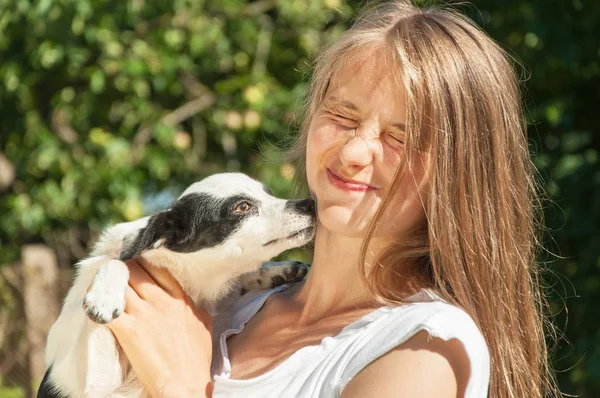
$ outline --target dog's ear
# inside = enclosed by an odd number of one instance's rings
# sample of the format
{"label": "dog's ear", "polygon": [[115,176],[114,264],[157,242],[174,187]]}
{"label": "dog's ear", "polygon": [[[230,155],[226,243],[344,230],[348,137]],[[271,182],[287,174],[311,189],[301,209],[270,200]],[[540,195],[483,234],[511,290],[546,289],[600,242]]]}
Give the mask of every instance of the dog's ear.
{"label": "dog's ear", "polygon": [[154,215],[150,218],[146,227],[141,229],[135,234],[127,236],[123,241],[120,256],[120,260],[125,261],[137,256],[142,252],[146,250],[158,248],[164,245],[170,234],[169,232],[173,227],[173,221],[169,214],[171,210],[165,210]]}
{"label": "dog's ear", "polygon": [[196,241],[199,234],[197,226],[200,224],[201,212],[197,211],[203,206],[202,198],[196,195],[188,195],[177,200],[170,209],[154,214],[148,221],[147,225],[136,234],[130,238],[126,238],[123,242],[120,260],[125,261],[135,257],[145,250],[154,249],[161,247],[165,247],[178,252],[187,252],[196,250]]}

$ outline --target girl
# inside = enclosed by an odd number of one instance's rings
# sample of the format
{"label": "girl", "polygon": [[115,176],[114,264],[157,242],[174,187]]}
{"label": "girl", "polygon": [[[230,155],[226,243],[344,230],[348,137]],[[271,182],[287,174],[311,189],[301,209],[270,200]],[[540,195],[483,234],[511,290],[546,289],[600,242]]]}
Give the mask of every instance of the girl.
{"label": "girl", "polygon": [[193,309],[175,282],[161,270],[146,264],[130,263],[131,278],[125,314],[109,325],[151,396],[328,397],[502,397],[542,397],[555,392],[547,357],[536,257],[536,190],[517,83],[509,58],[499,46],[462,15],[446,9],[420,9],[405,1],[396,1],[368,10],[346,33],[317,59],[308,96],[304,122],[292,153],[297,162],[298,174],[317,203],[318,223],[311,272],[303,284],[248,294],[239,301],[230,329],[221,336],[221,354],[214,360],[214,379],[210,379],[210,318],[201,310]]}

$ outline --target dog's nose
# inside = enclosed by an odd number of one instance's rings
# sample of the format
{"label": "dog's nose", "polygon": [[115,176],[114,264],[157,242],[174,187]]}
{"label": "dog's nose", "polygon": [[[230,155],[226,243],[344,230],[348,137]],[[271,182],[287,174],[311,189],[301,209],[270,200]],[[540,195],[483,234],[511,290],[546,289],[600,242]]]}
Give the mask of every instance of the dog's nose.
{"label": "dog's nose", "polygon": [[292,200],[288,201],[285,208],[291,208],[301,213],[306,213],[315,214],[315,204],[314,200],[310,199]]}

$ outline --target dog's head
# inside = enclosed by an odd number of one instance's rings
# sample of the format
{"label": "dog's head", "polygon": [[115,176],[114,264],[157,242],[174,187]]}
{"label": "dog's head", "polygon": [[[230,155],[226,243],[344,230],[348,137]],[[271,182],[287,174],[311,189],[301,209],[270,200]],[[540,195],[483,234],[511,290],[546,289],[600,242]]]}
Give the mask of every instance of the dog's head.
{"label": "dog's head", "polygon": [[147,225],[134,236],[125,240],[120,256],[121,260],[128,260],[149,249],[164,248],[181,253],[194,253],[206,249],[215,249],[224,256],[238,255],[258,260],[265,261],[288,249],[304,245],[313,238],[316,219],[314,202],[310,199],[298,200],[286,200],[274,197],[263,184],[241,173],[225,173],[211,176],[190,186],[169,208],[150,217]]}

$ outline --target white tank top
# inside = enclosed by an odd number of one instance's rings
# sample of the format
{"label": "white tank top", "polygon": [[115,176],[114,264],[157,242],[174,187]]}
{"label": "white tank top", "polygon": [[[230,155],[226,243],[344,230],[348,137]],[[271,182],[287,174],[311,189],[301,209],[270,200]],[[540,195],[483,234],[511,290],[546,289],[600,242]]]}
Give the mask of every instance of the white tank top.
{"label": "white tank top", "polygon": [[236,305],[230,326],[220,337],[221,355],[216,354],[213,363],[214,398],[234,397],[245,398],[288,398],[301,397],[320,398],[339,397],[346,384],[366,366],[422,330],[426,331],[432,336],[446,340],[456,338],[461,342],[470,361],[470,376],[464,398],[482,398],[487,396],[490,373],[489,353],[484,338],[472,319],[466,312],[442,301],[429,291],[423,290],[409,299],[410,303],[399,306],[383,306],[347,325],[335,336],[324,338],[319,345],[307,346],[300,349],[274,368],[259,376],[250,379],[238,380],[230,378],[231,370],[226,343],[227,337],[241,332],[246,324],[260,309],[271,294],[288,288],[284,285],[271,290],[247,293]]}

